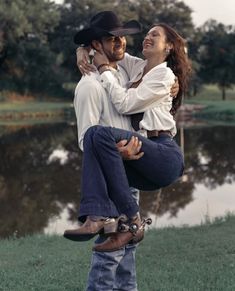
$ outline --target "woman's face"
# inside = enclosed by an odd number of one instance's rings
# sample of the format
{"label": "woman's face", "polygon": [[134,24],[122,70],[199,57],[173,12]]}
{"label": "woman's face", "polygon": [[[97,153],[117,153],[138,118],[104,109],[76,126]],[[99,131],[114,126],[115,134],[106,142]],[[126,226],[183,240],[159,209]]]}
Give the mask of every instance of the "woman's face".
{"label": "woman's face", "polygon": [[169,43],[167,43],[166,39],[166,35],[164,29],[160,26],[156,26],[149,30],[149,31],[144,39],[143,44],[143,50],[142,52],[145,57],[147,57],[153,54],[156,55],[161,56],[162,58],[162,56],[166,57],[166,49],[170,49],[171,47]]}

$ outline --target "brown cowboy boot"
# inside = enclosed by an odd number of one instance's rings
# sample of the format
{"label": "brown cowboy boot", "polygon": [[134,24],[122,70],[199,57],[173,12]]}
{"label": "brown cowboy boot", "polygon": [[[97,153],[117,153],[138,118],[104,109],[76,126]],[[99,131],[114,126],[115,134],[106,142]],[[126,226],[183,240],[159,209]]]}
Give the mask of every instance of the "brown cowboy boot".
{"label": "brown cowboy boot", "polygon": [[136,216],[130,220],[129,225],[128,231],[120,232],[115,233],[110,235],[107,240],[100,244],[95,245],[93,248],[94,251],[103,252],[110,252],[115,251],[120,249],[131,241],[135,238],[134,243],[136,243],[140,241],[144,238],[144,230],[141,226],[141,220],[139,215]]}
{"label": "brown cowboy boot", "polygon": [[88,216],[84,224],[80,227],[76,229],[70,230],[66,230],[64,233],[64,237],[71,240],[76,241],[85,241],[89,240],[98,234],[103,233],[109,234],[110,233],[115,233],[117,230],[117,223],[114,218],[104,218]]}

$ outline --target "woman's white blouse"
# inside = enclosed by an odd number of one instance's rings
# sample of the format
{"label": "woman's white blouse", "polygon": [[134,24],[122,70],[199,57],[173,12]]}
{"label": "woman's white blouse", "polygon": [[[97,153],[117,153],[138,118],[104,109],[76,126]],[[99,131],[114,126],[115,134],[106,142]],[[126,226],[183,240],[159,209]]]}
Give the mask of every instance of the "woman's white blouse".
{"label": "woman's white blouse", "polygon": [[[172,98],[170,95],[170,90],[175,81],[175,76],[171,69],[167,65],[165,62],[151,69],[143,78],[137,88],[131,88],[127,89],[120,86],[116,79],[110,71],[105,71],[100,76],[100,81],[103,87],[107,90],[112,102],[119,113],[127,115],[142,112],[144,112],[143,118],[140,122],[139,125],[142,134],[146,135],[146,130],[169,130],[173,137],[176,133],[176,126],[175,121],[170,112],[172,105]],[[146,64],[145,60],[135,64],[137,74],[141,76],[144,68]]]}

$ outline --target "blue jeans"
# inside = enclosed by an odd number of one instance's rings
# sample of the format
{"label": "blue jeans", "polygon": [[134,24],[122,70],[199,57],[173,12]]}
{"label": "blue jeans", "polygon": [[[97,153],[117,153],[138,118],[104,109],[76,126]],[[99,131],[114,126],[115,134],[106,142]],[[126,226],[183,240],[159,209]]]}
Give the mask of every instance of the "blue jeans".
{"label": "blue jeans", "polygon": [[[165,134],[149,139],[146,138],[136,133],[116,128],[98,126],[94,126],[88,129],[84,137],[84,145],[83,164],[81,184],[81,189],[82,195],[79,214],[81,219],[89,215],[95,215],[115,217],[121,214],[125,214],[129,217],[135,216],[139,209],[138,205],[131,195],[130,186],[134,187],[141,190],[155,190],[169,185],[182,175],[184,165],[182,152],[179,147],[173,139]],[[130,140],[133,135],[137,136],[142,142],[142,147],[141,149],[145,154],[138,160],[123,161],[117,148],[116,143],[124,139]]]}
{"label": "blue jeans", "polygon": [[[88,277],[87,287],[87,291],[137,291],[136,270],[135,257],[136,249],[136,245],[127,245],[127,246],[117,251],[111,252],[93,252],[92,256],[91,265]],[[139,198],[139,191],[133,188],[130,188],[133,197],[138,204]],[[104,240],[100,236],[95,243],[100,243]]]}
{"label": "blue jeans", "polygon": [[92,256],[91,267],[88,278],[87,291],[137,291],[136,273],[135,264],[135,259],[136,245],[128,245],[121,249],[114,252],[93,252]]}

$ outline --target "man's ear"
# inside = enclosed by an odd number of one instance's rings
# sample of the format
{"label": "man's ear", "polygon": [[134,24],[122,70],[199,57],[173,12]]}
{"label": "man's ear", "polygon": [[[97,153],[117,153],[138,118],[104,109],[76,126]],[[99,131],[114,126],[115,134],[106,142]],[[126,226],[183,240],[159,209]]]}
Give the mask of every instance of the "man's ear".
{"label": "man's ear", "polygon": [[93,40],[91,43],[92,46],[95,50],[100,51],[102,50],[102,46],[101,42],[97,40]]}

